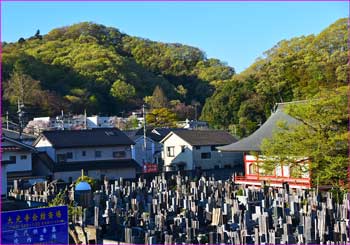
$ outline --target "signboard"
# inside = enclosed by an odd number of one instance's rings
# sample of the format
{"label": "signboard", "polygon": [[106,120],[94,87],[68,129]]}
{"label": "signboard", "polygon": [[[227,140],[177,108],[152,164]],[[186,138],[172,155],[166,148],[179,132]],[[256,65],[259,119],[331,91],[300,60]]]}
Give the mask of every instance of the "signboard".
{"label": "signboard", "polygon": [[1,213],[1,244],[68,244],[68,210],[67,206],[57,206],[55,207],[39,208],[33,209],[19,210]]}
{"label": "signboard", "polygon": [[147,163],[145,164],[144,165],[144,171],[142,172],[147,173],[154,173],[158,172],[158,165],[156,164]]}

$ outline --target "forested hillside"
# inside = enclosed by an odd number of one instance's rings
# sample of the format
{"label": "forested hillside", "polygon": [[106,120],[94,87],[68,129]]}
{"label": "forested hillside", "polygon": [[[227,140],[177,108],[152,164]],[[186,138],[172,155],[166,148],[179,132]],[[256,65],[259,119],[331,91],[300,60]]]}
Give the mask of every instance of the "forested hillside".
{"label": "forested hillside", "polygon": [[175,114],[174,118],[181,119],[195,116],[194,107],[200,112],[202,108],[201,119],[209,121],[212,127],[226,129],[240,136],[252,133],[269,115],[275,103],[311,98],[322,89],[333,90],[347,83],[348,43],[347,18],[339,20],[317,35],[304,36],[282,41],[268,51],[245,71],[236,75],[234,69],[215,59],[207,59],[203,51],[197,48],[184,45],[155,42],[121,33],[116,29],[88,22],[55,29],[45,35],[40,35],[39,31],[31,38],[22,38],[16,43],[3,43],[3,111],[15,112],[18,100],[22,100],[29,115],[35,116],[46,115],[54,115],[62,109],[75,113],[81,113],[86,109],[88,113],[117,114],[139,108],[145,101],[160,112],[162,108],[167,107]]}
{"label": "forested hillside", "polygon": [[[309,99],[322,90],[334,90],[338,87],[347,85],[349,68],[348,63],[348,49],[347,45],[348,37],[347,18],[339,20],[317,35],[304,36],[282,41],[269,50],[245,71],[236,75],[228,81],[220,84],[213,95],[207,100],[203,109],[201,118],[209,121],[212,126],[219,128],[227,128],[241,136],[252,133],[269,115],[275,103]],[[346,107],[343,112],[346,113]]]}
{"label": "forested hillside", "polygon": [[119,112],[139,108],[146,96],[152,96],[156,86],[163,91],[168,100],[172,105],[187,109],[192,109],[193,105],[203,105],[206,98],[212,94],[216,85],[223,81],[231,78],[235,70],[216,59],[207,59],[204,53],[197,48],[184,45],[155,42],[121,33],[118,29],[92,23],[86,22],[52,30],[46,35],[40,35],[40,31],[30,38],[20,38],[17,43],[3,43],[3,76],[4,84],[3,110],[15,111],[19,98],[25,105],[27,111],[35,112],[36,115],[54,115],[62,109],[75,113],[82,113],[86,108],[89,113],[118,114]]}

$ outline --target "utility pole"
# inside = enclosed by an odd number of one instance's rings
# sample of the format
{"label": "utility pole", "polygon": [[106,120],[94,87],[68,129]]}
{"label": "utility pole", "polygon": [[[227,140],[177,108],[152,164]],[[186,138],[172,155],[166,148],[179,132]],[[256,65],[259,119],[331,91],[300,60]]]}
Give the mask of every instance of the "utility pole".
{"label": "utility pole", "polygon": [[22,101],[21,103],[19,99],[18,100],[18,108],[17,113],[19,121],[19,139],[22,140],[22,136],[23,124],[23,114],[24,114],[23,110],[24,106]]}
{"label": "utility pole", "polygon": [[85,108],[84,113],[84,128],[86,131],[87,127],[87,113]]}
{"label": "utility pole", "polygon": [[9,128],[9,114],[7,110],[6,112],[6,125],[7,131]]}
{"label": "utility pole", "polygon": [[142,107],[143,111],[143,119],[144,123],[143,123],[144,139],[144,148],[146,152],[147,141],[146,140],[146,116],[145,107],[144,103]]}
{"label": "utility pole", "polygon": [[144,103],[142,107],[143,115],[143,119],[144,123],[143,123],[144,139],[144,147],[143,145],[144,149],[145,159],[147,162],[147,147],[146,132],[146,118],[145,105]]}

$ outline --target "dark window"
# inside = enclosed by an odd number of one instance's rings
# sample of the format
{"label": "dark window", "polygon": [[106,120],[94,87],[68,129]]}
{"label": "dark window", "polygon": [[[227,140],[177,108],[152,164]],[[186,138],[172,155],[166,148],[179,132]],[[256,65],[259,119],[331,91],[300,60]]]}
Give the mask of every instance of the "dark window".
{"label": "dark window", "polygon": [[16,162],[16,156],[10,156],[9,159],[11,162]]}
{"label": "dark window", "polygon": [[171,147],[167,147],[167,156],[170,157],[174,157],[174,148],[172,145]]}
{"label": "dark window", "polygon": [[196,151],[197,150],[200,150],[201,148],[201,146],[195,146]]}
{"label": "dark window", "polygon": [[57,154],[57,161],[60,162],[65,162],[66,160],[66,154]]}
{"label": "dark window", "polygon": [[101,157],[102,154],[101,151],[95,151],[95,157],[97,158]]}
{"label": "dark window", "polygon": [[216,146],[211,146],[211,151],[217,151]]}
{"label": "dark window", "polygon": [[209,152],[203,152],[205,153],[201,153],[201,158],[204,159],[210,159],[211,157],[211,153]]}
{"label": "dark window", "polygon": [[20,159],[23,160],[27,159],[27,155],[22,155],[21,154]]}
{"label": "dark window", "polygon": [[186,146],[181,146],[181,151],[182,153],[185,152]]}
{"label": "dark window", "polygon": [[116,158],[124,158],[126,156],[126,152],[124,151],[115,151],[117,152],[113,152],[113,157]]}
{"label": "dark window", "polygon": [[67,152],[66,155],[67,155],[67,159],[72,159],[73,157],[73,153],[71,152]]}
{"label": "dark window", "polygon": [[86,151],[82,151],[82,156],[86,156]]}

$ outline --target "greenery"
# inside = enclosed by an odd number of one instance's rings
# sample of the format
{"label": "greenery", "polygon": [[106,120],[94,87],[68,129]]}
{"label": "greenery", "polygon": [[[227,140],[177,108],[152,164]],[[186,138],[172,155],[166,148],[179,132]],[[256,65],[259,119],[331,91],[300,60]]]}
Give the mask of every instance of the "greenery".
{"label": "greenery", "polygon": [[86,108],[88,114],[96,113],[114,115],[140,108],[144,102],[150,105],[151,110],[167,108],[180,120],[193,119],[198,115],[200,119],[208,121],[211,127],[229,130],[238,137],[246,136],[252,133],[268,118],[275,103],[314,98],[322,90],[333,91],[347,83],[348,39],[347,19],[343,17],[317,35],[303,36],[281,41],[267,51],[242,73],[236,75],[233,68],[216,59],[208,59],[203,52],[198,48],[180,44],[156,42],[122,33],[117,29],[89,22],[54,29],[45,35],[41,35],[38,29],[31,38],[21,38],[17,43],[3,43],[2,75],[3,81],[3,110],[12,114],[16,112],[19,87],[18,81],[31,85],[23,97],[27,116],[57,115],[62,109],[69,113],[83,113]]}
{"label": "greenery", "polygon": [[[31,116],[56,115],[63,109],[69,113],[83,113],[85,108],[89,114],[95,113],[114,114],[139,108],[143,103],[143,98],[154,95],[151,92],[162,90],[165,97],[170,100],[178,100],[188,106],[194,99],[200,103],[200,108],[204,105],[205,99],[213,93],[214,85],[230,78],[234,73],[234,69],[215,59],[207,59],[203,51],[197,48],[180,44],[154,42],[149,40],[130,36],[121,32],[117,29],[89,22],[84,22],[77,24],[54,29],[45,35],[40,35],[40,30],[36,31],[32,37],[27,38],[21,37],[17,43],[2,43],[3,66],[2,73],[5,88],[12,86],[16,66],[20,66],[26,81],[37,81],[39,91],[49,95],[49,99],[43,103],[35,105],[28,100],[24,101],[27,111],[32,112]],[[13,114],[16,110],[17,102],[9,90],[4,90],[3,108]],[[155,101],[155,108],[168,107],[161,103],[159,107]]]}
{"label": "greenery", "polygon": [[134,87],[132,85],[120,80],[118,80],[114,82],[110,90],[111,95],[121,102],[125,102],[136,95],[136,91]]}
{"label": "greenery", "polygon": [[146,116],[146,122],[149,126],[150,125],[158,127],[176,127],[176,123],[177,119],[176,114],[166,108],[160,108],[158,109],[154,109],[149,113]]}
{"label": "greenery", "polygon": [[[270,140],[265,139],[262,144],[262,151],[268,160],[264,161],[264,168],[270,170],[281,164],[285,165],[289,165],[292,170],[297,169],[300,176],[305,172],[311,171],[313,184],[328,185],[336,187],[344,186],[347,182],[348,154],[348,142],[349,136],[348,126],[349,116],[347,112],[349,86],[344,86],[333,90],[323,90],[315,96],[315,98],[304,103],[292,104],[286,107],[286,112],[300,121],[300,125],[288,126],[282,122],[279,125],[279,129]],[[309,167],[302,167],[305,162]]]}
{"label": "greenery", "polygon": [[212,96],[207,99],[202,112],[201,119],[206,120],[215,128],[229,129],[239,136],[245,136],[250,134],[258,128],[260,123],[264,122],[270,114],[271,110],[276,103],[308,99],[312,98],[322,90],[334,91],[336,88],[347,84],[348,50],[347,44],[348,36],[347,19],[345,18],[337,21],[317,35],[304,36],[281,41],[268,51],[245,71],[215,85],[216,89]]}

